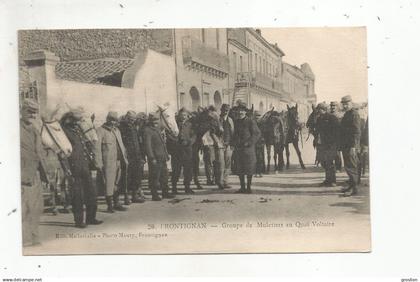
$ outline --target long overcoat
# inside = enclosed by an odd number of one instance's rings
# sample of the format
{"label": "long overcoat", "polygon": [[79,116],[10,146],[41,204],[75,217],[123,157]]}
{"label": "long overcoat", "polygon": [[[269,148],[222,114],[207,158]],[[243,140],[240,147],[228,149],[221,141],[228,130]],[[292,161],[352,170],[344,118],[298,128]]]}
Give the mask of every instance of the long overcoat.
{"label": "long overcoat", "polygon": [[120,131],[116,128],[111,128],[105,125],[104,125],[97,129],[98,140],[97,145],[97,151],[96,155],[99,166],[103,168],[103,173],[105,180],[106,195],[111,196],[114,192],[119,181],[121,176],[120,162],[123,161],[128,164],[127,154],[121,136]]}
{"label": "long overcoat", "polygon": [[235,121],[235,131],[233,137],[232,144],[234,147],[232,158],[232,173],[239,175],[251,175],[255,174],[256,170],[256,144],[260,138],[261,134],[256,122],[250,118],[246,117],[243,119]]}

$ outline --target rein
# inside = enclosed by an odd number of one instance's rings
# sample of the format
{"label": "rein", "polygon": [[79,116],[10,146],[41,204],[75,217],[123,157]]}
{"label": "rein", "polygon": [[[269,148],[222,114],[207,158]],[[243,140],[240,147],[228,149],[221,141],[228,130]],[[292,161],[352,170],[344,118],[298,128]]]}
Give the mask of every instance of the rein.
{"label": "rein", "polygon": [[168,131],[175,137],[176,137],[176,135],[170,127],[169,124],[163,115],[163,111],[160,111],[160,116],[161,120],[163,120],[165,126]]}
{"label": "rein", "polygon": [[47,124],[50,124],[54,122],[48,122],[50,123],[44,122],[43,121],[43,126],[41,128],[41,137],[42,135],[43,129],[46,128],[47,133],[48,133],[55,144],[59,149],[61,154],[62,153],[65,154],[64,150],[63,150],[54,136],[51,132],[52,131],[48,128]]}
{"label": "rein", "polygon": [[94,127],[93,127],[89,128],[87,130],[83,131],[82,130],[83,134],[89,133],[88,132],[95,129]]}

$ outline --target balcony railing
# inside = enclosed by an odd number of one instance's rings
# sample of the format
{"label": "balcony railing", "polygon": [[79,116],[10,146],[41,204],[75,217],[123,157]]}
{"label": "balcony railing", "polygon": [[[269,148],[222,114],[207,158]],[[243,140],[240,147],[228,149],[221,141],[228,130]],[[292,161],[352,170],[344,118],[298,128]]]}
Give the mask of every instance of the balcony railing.
{"label": "balcony railing", "polygon": [[251,86],[257,86],[265,89],[268,90],[281,93],[282,87],[281,83],[277,80],[255,71],[251,71],[249,72],[243,72],[237,73],[236,80],[237,87],[238,86],[244,86],[249,84]]}
{"label": "balcony railing", "polygon": [[229,63],[228,56],[222,53],[218,50],[203,43],[201,41],[190,36],[182,37],[182,50],[183,60],[184,64],[197,68],[203,69],[210,72],[215,73],[213,74],[218,75],[227,76],[229,69]]}

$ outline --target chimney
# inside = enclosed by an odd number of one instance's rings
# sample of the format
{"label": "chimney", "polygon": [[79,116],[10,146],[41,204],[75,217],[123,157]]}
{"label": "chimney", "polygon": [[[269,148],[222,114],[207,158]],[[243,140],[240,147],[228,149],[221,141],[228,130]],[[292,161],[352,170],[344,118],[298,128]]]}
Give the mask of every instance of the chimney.
{"label": "chimney", "polygon": [[261,36],[261,29],[256,29],[257,34]]}
{"label": "chimney", "polygon": [[53,53],[45,50],[37,50],[29,53],[24,59],[25,64],[28,68],[29,78],[31,82],[36,81],[38,97],[38,102],[40,105],[40,110],[41,114],[46,112],[47,100],[48,95],[52,94],[47,92],[51,85],[51,81],[56,79],[55,74],[55,65],[59,62],[59,58]]}

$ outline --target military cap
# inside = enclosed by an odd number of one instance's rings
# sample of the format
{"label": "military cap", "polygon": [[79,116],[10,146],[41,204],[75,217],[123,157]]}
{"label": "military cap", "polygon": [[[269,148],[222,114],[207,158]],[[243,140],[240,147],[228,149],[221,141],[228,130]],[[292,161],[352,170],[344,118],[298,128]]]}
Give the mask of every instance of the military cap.
{"label": "military cap", "polygon": [[245,103],[239,100],[237,102],[237,106],[238,110],[245,110],[246,112],[247,108],[247,107]]}
{"label": "military cap", "polygon": [[177,112],[180,113],[184,112],[189,113],[189,111],[185,108],[183,107]]}
{"label": "military cap", "polygon": [[148,119],[150,120],[148,121],[153,121],[160,120],[160,116],[159,113],[153,112],[154,113],[150,113]]}
{"label": "military cap", "polygon": [[118,113],[114,111],[110,111],[107,115],[106,120],[109,121],[119,121]]}
{"label": "military cap", "polygon": [[133,111],[131,110],[127,112],[126,115],[126,119],[133,120],[137,119],[136,118],[136,113]]}
{"label": "military cap", "polygon": [[211,104],[208,108],[209,111],[216,111],[216,108],[212,105]]}
{"label": "military cap", "polygon": [[342,96],[341,103],[347,103],[352,101],[352,97],[349,95],[347,95],[343,97]]}
{"label": "military cap", "polygon": [[327,111],[328,110],[328,106],[325,102],[321,102],[323,103],[319,103],[317,106],[318,111],[319,110],[323,110]]}
{"label": "military cap", "polygon": [[142,112],[140,112],[136,115],[136,119],[146,120],[147,118],[147,117],[146,113]]}
{"label": "military cap", "polygon": [[222,104],[221,108],[222,112],[224,110],[229,110],[230,106],[229,104]]}
{"label": "military cap", "polygon": [[73,118],[77,120],[81,120],[84,117],[85,113],[83,109],[84,108],[79,107],[75,109],[71,110]]}
{"label": "military cap", "polygon": [[39,105],[35,100],[29,99],[25,99],[22,104],[22,110],[24,110],[36,113],[37,112],[39,111]]}
{"label": "military cap", "polygon": [[330,104],[330,106],[339,106],[339,103],[336,101],[331,101]]}

